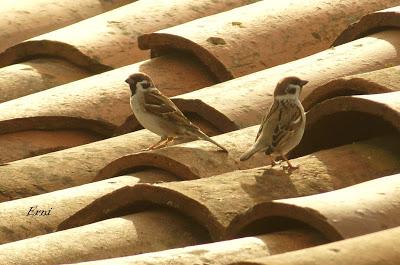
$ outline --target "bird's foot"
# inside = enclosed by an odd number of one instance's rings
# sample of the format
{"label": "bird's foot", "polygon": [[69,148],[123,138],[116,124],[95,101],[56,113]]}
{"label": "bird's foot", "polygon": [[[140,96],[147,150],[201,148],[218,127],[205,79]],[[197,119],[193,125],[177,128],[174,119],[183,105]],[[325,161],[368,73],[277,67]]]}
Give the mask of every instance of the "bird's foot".
{"label": "bird's foot", "polygon": [[293,164],[288,163],[288,165],[281,165],[282,169],[290,171],[295,171],[293,170],[299,169],[299,168],[298,164],[297,166],[291,165]]}
{"label": "bird's foot", "polygon": [[146,152],[144,151],[149,151],[154,150],[154,148],[148,147],[143,149],[140,151]]}

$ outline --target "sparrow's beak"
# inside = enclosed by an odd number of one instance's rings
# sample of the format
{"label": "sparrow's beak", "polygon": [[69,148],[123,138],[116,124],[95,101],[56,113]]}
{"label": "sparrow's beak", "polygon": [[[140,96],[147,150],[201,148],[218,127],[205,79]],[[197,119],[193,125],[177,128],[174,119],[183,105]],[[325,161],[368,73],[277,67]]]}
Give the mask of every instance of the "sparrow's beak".
{"label": "sparrow's beak", "polygon": [[124,81],[127,83],[128,83],[132,94],[133,96],[136,92],[136,87],[134,83],[133,85],[131,78],[130,80],[129,78]]}
{"label": "sparrow's beak", "polygon": [[301,80],[300,83],[301,87],[302,86],[306,85],[309,81],[303,80]]}

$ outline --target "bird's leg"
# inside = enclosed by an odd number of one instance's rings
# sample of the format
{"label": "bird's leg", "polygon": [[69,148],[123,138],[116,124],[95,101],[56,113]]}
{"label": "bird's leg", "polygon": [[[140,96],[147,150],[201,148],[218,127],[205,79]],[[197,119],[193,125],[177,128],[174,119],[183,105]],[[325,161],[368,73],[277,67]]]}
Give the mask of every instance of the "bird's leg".
{"label": "bird's leg", "polygon": [[143,149],[143,151],[147,151],[152,150],[159,148],[160,148],[161,145],[168,140],[168,138],[164,138],[164,137],[160,139],[161,140],[156,143],[152,145],[145,149]]}
{"label": "bird's leg", "polygon": [[268,155],[270,156],[271,164],[271,168],[275,166],[276,164],[274,157],[272,155]]}
{"label": "bird's leg", "polygon": [[167,137],[165,141],[161,144],[158,146],[157,147],[157,148],[161,148],[164,147],[169,143],[174,141],[175,137]]}
{"label": "bird's leg", "polygon": [[298,166],[293,166],[287,158],[285,154],[284,156],[282,153],[282,158],[284,158],[284,159],[287,163],[288,164],[288,168],[293,169],[297,169],[300,167]]}

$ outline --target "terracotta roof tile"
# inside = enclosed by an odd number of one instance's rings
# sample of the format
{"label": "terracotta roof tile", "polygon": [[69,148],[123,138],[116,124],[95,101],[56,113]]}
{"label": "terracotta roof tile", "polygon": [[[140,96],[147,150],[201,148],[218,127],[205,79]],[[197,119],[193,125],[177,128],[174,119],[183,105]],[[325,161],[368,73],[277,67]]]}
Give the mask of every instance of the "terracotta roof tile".
{"label": "terracotta roof tile", "polygon": [[[398,54],[392,45],[400,45],[400,36],[397,31],[390,30],[378,33],[332,49],[292,62],[261,71],[247,76],[214,86],[210,86],[215,82],[201,65],[192,57],[184,58],[178,54],[160,57],[105,73],[25,97],[0,105],[0,132],[5,133],[13,133],[25,130],[48,129],[67,129],[71,130],[82,129],[94,132],[95,136],[110,137],[114,130],[128,118],[127,122],[118,132],[130,132],[138,126],[134,119],[129,119],[131,112],[128,100],[129,91],[125,83],[121,81],[132,72],[140,70],[153,75],[157,85],[167,96],[173,96],[208,86],[209,88],[179,97],[175,102],[186,112],[193,112],[208,121],[219,133],[258,124],[265,111],[272,102],[271,96],[276,83],[283,74],[301,75],[305,79],[313,80],[305,88],[305,98],[319,86],[334,78],[383,68],[388,64],[400,64]],[[25,147],[20,155],[9,156],[6,148],[0,156],[3,163],[45,152],[39,148],[34,149]],[[56,142],[52,145],[59,148],[74,146]],[[18,145],[8,142],[9,149],[19,149]],[[226,102],[225,98],[219,95],[230,94],[230,101]],[[76,142],[87,143],[86,136]],[[254,90],[249,93],[247,89],[250,84]],[[181,79],[181,75],[190,76],[190,78]],[[365,61],[368,56],[375,59]],[[391,72],[390,76],[396,76],[396,72]],[[396,78],[392,77],[395,83]]]}
{"label": "terracotta roof tile", "polygon": [[[22,63],[0,68],[0,81],[10,85],[3,93],[6,100],[61,84],[57,87],[0,104],[0,161],[14,161],[0,166],[0,264],[52,264],[93,261],[85,264],[252,264],[286,264],[295,259],[298,264],[349,263],[349,258],[356,265],[371,265],[372,261],[396,264],[399,254],[387,244],[393,242],[385,232],[371,233],[400,225],[399,178],[400,166],[400,126],[399,55],[400,40],[397,7],[365,14],[400,3],[394,0],[353,2],[345,0],[336,5],[318,0],[308,4],[286,0],[278,3],[260,2],[154,33],[147,34],[140,40],[142,47],[151,48],[154,58],[74,82],[76,76],[82,78],[107,69],[131,63],[126,54],[137,47],[126,47],[124,29],[135,35],[139,24],[131,23],[133,15],[124,8],[135,5],[152,5],[152,1],[140,1],[69,27],[31,39],[8,50],[3,56],[16,56]],[[296,75],[310,81],[303,92],[302,101],[308,111],[306,130],[301,143],[289,155],[293,163],[301,168],[292,171],[266,166],[269,161],[264,154],[256,154],[250,161],[238,162],[239,155],[253,144],[260,119],[272,101],[272,93],[277,81],[286,75]],[[175,142],[173,146],[148,152],[140,150],[157,140],[157,136],[141,128],[128,107],[129,89],[123,81],[127,75],[138,71],[149,73],[162,91],[173,99],[189,118],[231,151],[227,155],[203,140],[186,143]],[[188,16],[213,14],[252,2],[209,1],[218,8],[199,9],[206,1],[177,6],[178,10],[189,9]],[[86,35],[85,24],[96,20],[100,26],[92,31],[100,34],[113,15],[112,28],[123,34],[105,40],[119,50],[108,54],[110,46],[90,46],[105,36]],[[64,45],[77,52],[56,58],[29,58],[43,48],[47,55],[57,54]],[[52,210],[45,216],[28,216],[27,211],[37,205],[37,209]],[[384,254],[369,255],[364,249],[384,248]],[[153,12],[157,17],[162,13],[152,10],[136,16],[136,20]],[[67,38],[65,34],[75,28],[76,38]],[[239,76],[243,76],[221,84],[214,83]],[[281,45],[265,49],[272,41]],[[336,37],[335,47],[325,50]],[[128,18],[116,20],[118,12]],[[281,37],[290,36],[292,41],[282,41]],[[159,8],[174,9],[170,4]],[[343,239],[331,245],[326,243]],[[353,259],[361,253],[363,258]],[[177,18],[167,17],[167,22]]]}
{"label": "terracotta roof tile", "polygon": [[[395,137],[388,137],[370,141],[366,144],[374,145],[374,156],[385,157],[384,166],[380,163],[370,163],[372,159],[371,149],[365,148],[363,143],[338,147],[334,149],[323,151],[297,159],[292,162],[302,165],[300,169],[289,174],[279,169],[273,169],[257,168],[244,171],[235,171],[225,174],[197,180],[177,182],[153,185],[145,184],[139,184],[122,188],[100,198],[65,221],[59,226],[63,229],[94,222],[112,214],[113,212],[132,204],[136,201],[146,201],[174,208],[191,217],[208,229],[213,239],[219,240],[233,237],[238,234],[239,229],[234,221],[242,216],[249,209],[253,208],[260,203],[276,199],[303,196],[329,191],[396,172],[400,166],[397,159],[399,154],[392,151],[399,147]],[[364,165],[369,162],[368,168]],[[288,182],[292,187],[288,188]],[[392,148],[393,143],[397,146]]]}
{"label": "terracotta roof tile", "polygon": [[[161,2],[157,0],[148,0],[146,1],[138,1],[61,29],[41,35],[15,45],[0,54],[0,67],[18,64],[17,68],[24,68],[26,63],[30,63],[31,58],[42,58],[41,64],[47,64],[47,74],[53,75],[53,84],[39,77],[44,74],[39,67],[34,67],[38,73],[34,75],[28,71],[16,71],[14,79],[18,78],[18,82],[11,83],[6,80],[0,84],[5,89],[18,92],[7,92],[9,96],[0,100],[3,101],[22,96],[72,81],[63,79],[64,74],[77,80],[82,78],[82,74],[90,75],[144,60],[149,58],[149,51],[143,51],[138,48],[137,37],[143,34],[180,24],[194,19],[213,14],[254,2],[254,0],[210,0],[186,1],[171,0],[167,2]],[[47,62],[48,57],[56,57],[65,62],[57,62],[69,65],[60,72],[52,59]],[[35,80],[29,86],[19,87],[27,79]]]}
{"label": "terracotta roof tile", "polygon": [[[82,130],[93,137],[109,137],[113,135],[116,128],[125,121],[131,113],[129,105],[129,87],[123,82],[130,73],[140,71],[155,75],[154,79],[166,95],[171,96],[214,84],[212,79],[201,65],[191,57],[171,56],[167,56],[153,60],[146,61],[82,80],[37,93],[1,104],[3,119],[0,131],[6,139],[22,131],[30,132],[36,130]],[[9,141],[7,146],[4,146],[0,158],[1,162],[7,162],[28,157],[44,151],[37,148],[34,149],[28,145],[35,140],[28,136],[19,143]],[[63,143],[62,138],[57,138],[52,145],[68,148],[75,145]],[[78,138],[75,134],[76,142],[87,143],[87,136]],[[19,154],[9,155],[10,150],[21,150]],[[136,122],[130,130],[137,129]],[[188,78],[182,79],[183,74]],[[99,104],[103,107],[98,108]]]}
{"label": "terracotta roof tile", "polygon": [[296,156],[306,154],[318,150],[333,147],[339,145],[370,138],[379,135],[392,134],[400,131],[400,92],[393,92],[389,93],[334,98],[324,101],[313,108],[307,113],[307,127],[301,143],[293,152]]}
{"label": "terracotta roof tile", "polygon": [[[207,234],[203,229],[188,218],[167,209],[158,209],[118,218],[106,220],[91,226],[79,227],[74,229],[18,241],[6,244],[0,245],[0,255],[1,261],[5,264],[56,264],[76,262],[82,260],[106,258],[115,256],[125,256],[131,254],[138,254],[148,251],[156,251],[185,246],[204,243],[207,239]],[[101,240],[95,235],[102,235]],[[159,226],[161,220],[164,225]],[[20,255],[25,252],[27,255]],[[111,253],[105,250],[111,250]]]}
{"label": "terracotta roof tile", "polygon": [[[400,58],[395,47],[400,45],[400,34],[396,31],[384,31],[328,50],[294,61],[238,78],[190,93],[176,97],[175,102],[191,99],[200,99],[208,108],[208,119],[215,118],[215,124],[228,124],[232,123],[241,128],[259,123],[265,112],[272,103],[272,95],[276,85],[283,75],[298,75],[302,78],[310,81],[303,89],[303,96],[308,108],[318,102],[314,91],[321,91],[320,87],[331,80],[358,73],[363,73],[384,68],[389,64],[400,64]],[[387,78],[372,77],[383,87],[384,86],[391,90],[395,87],[398,74],[396,70],[389,70],[382,72]],[[365,93],[377,91],[375,90],[364,90]],[[225,95],[229,95],[229,101],[227,101]],[[200,108],[197,112],[202,115]]]}
{"label": "terracotta roof tile", "polygon": [[341,96],[357,94],[369,94],[391,92],[400,90],[399,84],[400,82],[400,66],[394,66],[370,72],[366,72],[359,74],[337,78],[337,79],[332,78],[332,80],[312,90],[302,103],[305,109],[307,110],[318,102],[321,102],[330,98]]}
{"label": "terracotta roof tile", "polygon": [[153,56],[163,54],[170,49],[180,49],[189,50],[198,56],[222,82],[237,77],[313,54],[329,47],[340,32],[344,30],[350,23],[373,11],[398,4],[397,0],[390,0],[375,2],[367,0],[351,1],[315,1],[311,4],[306,1],[301,2],[293,0],[289,1],[262,1],[223,13],[208,17],[139,37],[139,45],[143,48],[151,48]]}
{"label": "terracotta roof tile", "polygon": [[400,254],[398,246],[399,242],[400,228],[394,228],[379,232],[370,234],[352,239],[337,242],[320,246],[274,256],[262,258],[257,260],[245,262],[232,263],[231,265],[283,265],[287,264],[298,265],[313,265],[322,264],[327,265],[346,264],[369,265],[376,264],[397,265],[400,258]]}
{"label": "terracotta roof tile", "polygon": [[335,41],[333,45],[336,46],[375,32],[380,31],[383,29],[392,28],[398,28],[400,25],[400,6],[395,6],[381,11],[379,11],[363,16],[358,22],[351,25],[344,31],[338,37]]}
{"label": "terracotta roof tile", "polygon": [[206,265],[208,261],[218,265],[229,264],[236,261],[254,259],[257,257],[262,257],[268,254],[272,255],[294,250],[318,245],[325,242],[325,241],[319,234],[312,230],[306,229],[297,229],[267,234],[255,237],[249,237],[226,241],[222,241],[214,243],[193,246],[157,252],[148,253],[125,257],[85,262],[78,264],[83,265],[106,265],[111,263],[116,265],[125,264],[160,265],[168,265],[172,264],[181,265],[191,265],[193,264]]}
{"label": "terracotta roof tile", "polygon": [[2,30],[0,34],[1,41],[0,46],[0,52],[9,47],[27,39],[46,32],[72,24],[79,21],[124,5],[134,1],[135,0],[122,0],[108,1],[104,0],[100,1],[96,0],[70,1],[61,2],[56,0],[17,1],[6,0],[2,1],[0,13],[0,26]]}
{"label": "terracotta roof tile", "polygon": [[[136,190],[130,190],[130,196],[118,201],[126,202],[135,198],[142,203],[143,199],[160,198],[152,202],[165,203],[170,208],[177,208],[186,215],[193,216],[192,212],[199,211],[200,221],[196,215],[194,219],[202,223],[213,220],[218,226],[223,225],[235,224],[235,216],[243,217],[249,207],[259,214],[269,214],[285,202],[297,202],[300,213],[294,211],[290,217],[298,220],[305,221],[301,218],[305,215],[319,222],[308,224],[330,236],[326,230],[328,226],[332,226],[336,229],[341,229],[343,223],[359,224],[360,233],[365,233],[392,227],[398,223],[398,185],[399,179],[397,175],[367,182],[329,193],[317,195],[270,202],[278,193],[267,193],[254,183],[258,180],[236,175],[235,180],[231,178],[220,180],[216,177],[207,179],[208,183],[200,180],[157,185],[159,189],[152,191],[150,185],[143,184],[135,186]],[[141,253],[205,242],[209,240],[206,232],[193,222],[171,210],[163,210],[155,209],[106,220],[92,224],[8,244],[0,246],[0,251],[7,262],[35,262],[39,259],[43,262],[49,263],[72,262],[83,259],[95,259]],[[341,195],[345,194],[348,199],[342,215],[334,201],[325,208],[317,208],[324,200],[329,201],[334,193]],[[383,212],[373,211],[369,212],[364,210],[367,204],[377,206],[384,205]],[[379,222],[387,226],[362,226],[374,222],[373,218],[378,218]],[[206,225],[212,237],[216,237],[214,227]],[[102,204],[103,209],[111,210],[109,204]],[[107,240],[98,240],[98,233],[107,238]],[[362,217],[363,213],[367,215],[371,215],[371,220]],[[282,185],[282,191],[286,193],[287,185]],[[275,208],[264,209],[265,205],[270,205]],[[80,243],[83,236],[85,240],[85,245]],[[35,253],[28,250],[35,246]],[[179,237],[173,236],[177,233],[182,233]],[[129,191],[127,187],[119,191]],[[217,195],[223,195],[224,201]],[[276,179],[283,179],[280,174]],[[291,214],[284,210],[286,216]],[[361,207],[363,211],[356,211]],[[366,193],[370,196],[361,196]],[[299,183],[299,188],[304,186]],[[356,191],[359,196],[354,196]],[[349,233],[346,237],[353,236]],[[305,208],[301,208],[303,202]],[[172,191],[169,195],[167,190]],[[353,218],[358,215],[358,219]]]}

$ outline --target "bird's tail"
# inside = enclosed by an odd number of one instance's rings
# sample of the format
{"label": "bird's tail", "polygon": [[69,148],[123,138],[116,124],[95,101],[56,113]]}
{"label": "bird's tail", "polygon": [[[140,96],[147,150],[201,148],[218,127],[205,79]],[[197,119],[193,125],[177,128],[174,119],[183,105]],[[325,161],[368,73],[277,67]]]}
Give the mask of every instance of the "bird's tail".
{"label": "bird's tail", "polygon": [[217,146],[221,149],[228,153],[228,150],[224,147],[215,141],[207,135],[201,131],[199,129],[198,132],[198,136],[202,139],[210,142]]}
{"label": "bird's tail", "polygon": [[254,146],[252,147],[245,152],[245,153],[241,155],[240,160],[240,161],[244,161],[247,160],[257,152],[260,150]]}

